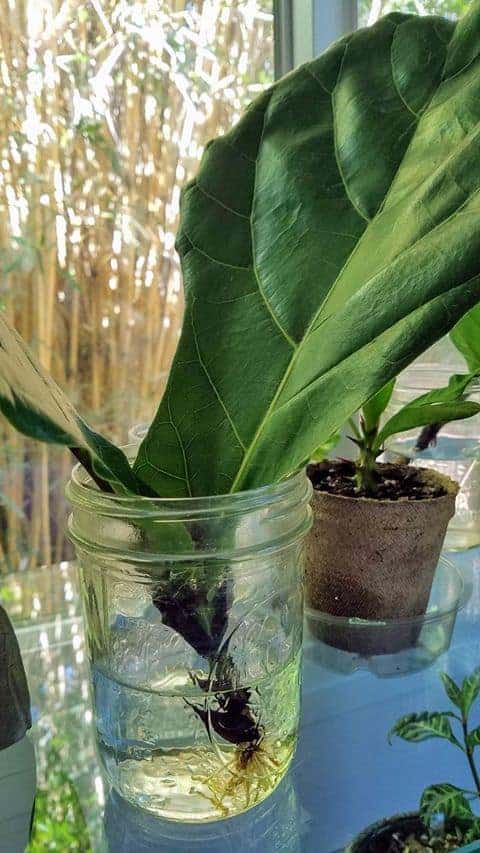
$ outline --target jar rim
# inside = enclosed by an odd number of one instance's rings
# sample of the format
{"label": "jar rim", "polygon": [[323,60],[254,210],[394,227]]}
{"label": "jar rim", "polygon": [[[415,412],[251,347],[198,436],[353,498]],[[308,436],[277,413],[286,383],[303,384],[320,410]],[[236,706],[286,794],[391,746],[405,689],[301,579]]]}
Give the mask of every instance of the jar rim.
{"label": "jar rim", "polygon": [[[169,517],[183,518],[197,513],[203,517],[224,512],[230,514],[258,509],[289,498],[295,501],[309,500],[311,488],[305,468],[296,471],[278,482],[238,492],[203,496],[173,497],[148,496],[129,494],[106,493],[92,487],[93,480],[83,466],[79,463],[74,466],[66,491],[67,497],[73,505],[91,509],[100,514],[109,516],[128,515],[129,517],[164,514]],[[128,445],[122,448],[127,456],[139,448],[135,445]]]}

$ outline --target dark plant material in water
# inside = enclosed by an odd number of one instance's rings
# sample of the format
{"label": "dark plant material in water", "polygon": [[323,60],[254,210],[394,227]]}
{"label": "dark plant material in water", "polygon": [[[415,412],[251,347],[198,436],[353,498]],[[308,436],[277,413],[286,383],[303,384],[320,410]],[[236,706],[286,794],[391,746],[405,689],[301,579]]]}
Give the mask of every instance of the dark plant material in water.
{"label": "dark plant material in water", "polygon": [[418,437],[415,446],[415,451],[420,452],[427,450],[431,446],[435,446],[437,442],[437,438],[440,431],[446,423],[439,422],[435,422],[423,428]]}
{"label": "dark plant material in water", "polygon": [[[229,582],[224,581],[217,592],[213,604],[207,600],[207,591],[195,589],[188,583],[171,594],[156,592],[151,599],[161,613],[163,622],[181,635],[197,653],[208,660],[211,677],[203,679],[195,679],[198,686],[208,694],[214,693],[219,707],[215,710],[188,703],[205,725],[211,737],[211,730],[228,742],[238,746],[251,745],[253,749],[262,742],[262,731],[250,705],[251,691],[245,688],[237,689],[237,677],[235,664],[228,652],[228,643],[225,639],[231,595]],[[196,615],[207,609],[214,609],[209,631]],[[221,683],[223,689],[219,692],[215,691],[215,683]]]}

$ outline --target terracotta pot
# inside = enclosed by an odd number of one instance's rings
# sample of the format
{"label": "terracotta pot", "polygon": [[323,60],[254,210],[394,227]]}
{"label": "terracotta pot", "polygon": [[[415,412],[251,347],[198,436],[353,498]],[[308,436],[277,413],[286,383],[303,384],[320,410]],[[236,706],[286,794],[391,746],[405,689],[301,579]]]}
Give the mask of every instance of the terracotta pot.
{"label": "terracotta pot", "polygon": [[[312,499],[314,524],[307,540],[306,569],[306,607],[335,616],[371,620],[406,619],[423,615],[427,608],[434,575],[449,521],[454,514],[458,484],[435,471],[423,469],[424,480],[440,482],[445,492],[443,496],[416,500],[382,500],[367,498],[346,497],[315,490]],[[338,625],[325,625],[312,619],[310,627],[323,641],[340,649],[365,655],[389,654],[414,645],[419,633],[418,621],[414,626],[404,625],[386,640],[374,627],[354,633]]]}

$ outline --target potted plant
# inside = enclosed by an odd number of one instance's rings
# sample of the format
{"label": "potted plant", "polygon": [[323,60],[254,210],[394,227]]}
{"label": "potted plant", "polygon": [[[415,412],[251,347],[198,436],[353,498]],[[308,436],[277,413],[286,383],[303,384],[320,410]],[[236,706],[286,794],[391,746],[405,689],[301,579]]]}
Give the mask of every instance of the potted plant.
{"label": "potted plant", "polygon": [[471,726],[471,711],[480,693],[480,668],[476,668],[459,686],[445,673],[440,674],[448,697],[454,706],[456,711],[410,713],[399,719],[390,732],[389,738],[397,736],[408,742],[417,743],[433,738],[444,739],[463,752],[473,781],[473,786],[461,788],[449,783],[433,784],[424,790],[421,797],[419,812],[398,816],[379,822],[366,830],[346,848],[347,853],[382,853],[391,849],[410,851],[417,853],[428,850],[451,851],[455,850],[472,851],[479,849],[480,833],[480,778],[475,759],[475,751],[480,742],[480,727]]}
{"label": "potted plant", "polygon": [[[188,820],[209,820],[238,813],[265,798],[284,775],[294,751],[298,722],[302,600],[302,543],[310,523],[305,465],[314,449],[434,341],[446,334],[480,299],[480,218],[474,197],[459,188],[478,174],[478,147],[458,133],[438,137],[438,121],[457,125],[457,102],[469,97],[467,81],[480,15],[478,2],[463,23],[396,14],[333,45],[324,55],[277,82],[254,102],[236,127],[207,146],[197,177],[183,189],[178,245],[187,297],[182,333],[158,412],[134,459],[89,428],[0,315],[0,408],[16,428],[35,438],[68,446],[80,463],[68,488],[73,510],[69,528],[78,553],[94,693],[98,741],[106,774],[123,796],[163,816]],[[432,182],[432,147],[436,147],[436,180]]]}
{"label": "potted plant", "polygon": [[[307,582],[307,606],[333,616],[376,621],[397,619],[403,620],[422,615],[427,608],[434,575],[448,524],[454,513],[458,485],[446,476],[431,469],[396,463],[378,463],[387,440],[401,432],[423,427],[422,435],[438,431],[438,424],[475,415],[480,411],[480,404],[466,399],[469,387],[478,373],[453,375],[447,386],[421,395],[401,408],[381,426],[381,420],[391,398],[394,382],[388,384],[363,407],[358,426],[351,420],[352,440],[360,450],[356,461],[326,460],[309,465],[308,473],[314,487],[313,501],[314,523],[307,544],[306,578]],[[420,625],[408,625],[382,640],[374,626],[360,634],[338,624],[312,621],[315,633],[324,641],[341,649],[365,655],[392,653],[415,643]]]}

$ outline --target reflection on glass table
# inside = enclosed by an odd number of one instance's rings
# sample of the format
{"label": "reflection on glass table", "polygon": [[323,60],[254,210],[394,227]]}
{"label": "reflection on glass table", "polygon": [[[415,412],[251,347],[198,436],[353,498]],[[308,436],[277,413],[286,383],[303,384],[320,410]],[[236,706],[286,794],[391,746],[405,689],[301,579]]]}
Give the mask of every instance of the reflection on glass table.
{"label": "reflection on glass table", "polygon": [[103,787],[95,746],[88,672],[77,592],[75,566],[65,563],[48,569],[8,576],[0,580],[0,599],[8,609],[18,634],[31,691],[34,723],[31,735],[37,751],[38,781],[37,825],[30,851],[37,853],[46,849],[87,853],[154,851],[223,851],[243,848],[274,853],[332,853],[340,850],[362,829],[382,817],[417,808],[420,793],[428,784],[448,780],[460,786],[465,774],[461,754],[438,741],[426,741],[418,751],[402,743],[387,743],[387,733],[398,718],[419,708],[441,708],[445,701],[438,673],[445,670],[459,680],[480,663],[480,549],[452,555],[462,571],[469,571],[472,581],[470,598],[457,618],[450,649],[426,669],[393,678],[381,677],[365,668],[345,674],[324,667],[313,639],[305,647],[302,727],[298,749],[292,770],[273,796],[256,809],[231,820],[196,826],[163,822],[129,806]]}

